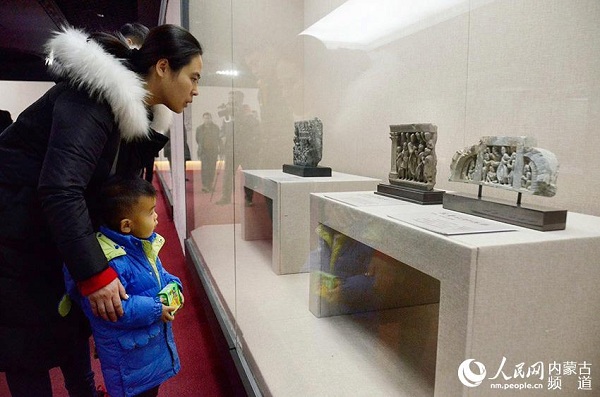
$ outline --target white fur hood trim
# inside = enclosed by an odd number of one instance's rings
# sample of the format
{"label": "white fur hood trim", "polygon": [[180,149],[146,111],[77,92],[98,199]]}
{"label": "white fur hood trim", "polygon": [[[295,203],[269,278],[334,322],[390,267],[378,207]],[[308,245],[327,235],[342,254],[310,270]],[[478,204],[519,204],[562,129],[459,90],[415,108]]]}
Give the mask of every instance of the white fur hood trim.
{"label": "white fur hood trim", "polygon": [[47,62],[50,72],[57,76],[65,79],[77,87],[87,90],[92,96],[106,101],[111,107],[114,119],[118,126],[123,139],[127,141],[148,136],[149,130],[149,122],[144,100],[148,93],[145,89],[143,80],[134,72],[130,70],[116,58],[107,52],[97,43],[88,39],[88,35],[80,30],[65,26],[61,32],[57,32],[54,36],[46,45],[48,56]]}
{"label": "white fur hood trim", "polygon": [[160,104],[152,106],[153,118],[150,127],[157,132],[164,134],[168,131],[172,123],[173,117],[173,112],[168,108],[164,105]]}

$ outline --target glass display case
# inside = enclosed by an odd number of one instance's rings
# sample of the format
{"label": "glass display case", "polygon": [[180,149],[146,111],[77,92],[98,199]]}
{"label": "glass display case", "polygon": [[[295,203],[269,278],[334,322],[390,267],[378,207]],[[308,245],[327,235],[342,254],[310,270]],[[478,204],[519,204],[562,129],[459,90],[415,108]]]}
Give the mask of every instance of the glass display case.
{"label": "glass display case", "polygon": [[[184,124],[189,155],[184,176],[171,182],[185,187],[187,230],[186,247],[212,299],[233,350],[237,353],[255,394],[282,396],[315,395],[383,395],[416,396],[443,395],[436,389],[435,362],[439,356],[438,329],[440,279],[412,273],[411,264],[384,259],[390,288],[421,289],[426,301],[409,305],[385,305],[373,310],[343,311],[337,315],[317,317],[309,308],[310,262],[318,246],[318,230],[311,226],[288,227],[285,237],[288,241],[306,232],[313,241],[294,254],[297,264],[292,273],[272,271],[274,214],[283,213],[268,193],[248,184],[244,176],[277,172],[292,161],[294,122],[319,117],[323,124],[323,154],[321,163],[339,173],[386,182],[390,166],[389,125],[411,123],[437,124],[437,189],[476,192],[476,187],[447,181],[454,152],[486,136],[532,136],[559,159],[558,192],[554,198],[522,197],[524,201],[600,217],[598,173],[600,169],[593,148],[600,146],[600,135],[593,132],[600,121],[600,3],[595,0],[443,0],[430,2],[382,0],[233,0],[202,2],[182,1],[183,22],[204,46],[205,55],[199,95],[185,112]],[[245,238],[245,216],[262,225],[256,239]],[[509,192],[492,191],[494,197],[513,199]],[[317,184],[305,195],[320,193]],[[487,395],[480,389],[468,395]],[[386,254],[374,255],[381,262]],[[589,276],[600,281],[598,273]]]}

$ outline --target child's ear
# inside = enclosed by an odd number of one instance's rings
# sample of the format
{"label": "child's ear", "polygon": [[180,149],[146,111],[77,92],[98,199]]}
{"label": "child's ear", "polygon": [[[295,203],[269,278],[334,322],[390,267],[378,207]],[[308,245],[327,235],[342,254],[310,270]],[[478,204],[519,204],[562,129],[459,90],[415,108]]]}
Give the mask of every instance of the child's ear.
{"label": "child's ear", "polygon": [[120,221],[120,229],[121,233],[127,234],[131,232],[131,226],[132,222],[130,219],[126,218]]}

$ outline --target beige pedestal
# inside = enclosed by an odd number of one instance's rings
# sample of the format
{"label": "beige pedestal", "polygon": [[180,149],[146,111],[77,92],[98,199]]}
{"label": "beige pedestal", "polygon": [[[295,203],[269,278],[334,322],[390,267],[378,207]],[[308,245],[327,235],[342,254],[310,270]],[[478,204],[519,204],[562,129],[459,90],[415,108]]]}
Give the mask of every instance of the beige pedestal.
{"label": "beige pedestal", "polygon": [[[510,232],[460,235],[448,237],[394,219],[393,215],[440,210],[441,206],[423,206],[402,202],[395,206],[354,206],[335,199],[337,193],[311,195],[311,230],[321,223],[371,247],[439,281],[440,294],[435,383],[435,396],[471,396],[512,395],[541,396],[548,395],[549,367],[552,362],[590,363],[592,368],[600,362],[600,288],[600,268],[598,261],[600,242],[600,218],[576,213],[568,213],[566,230],[545,232],[516,227]],[[461,362],[471,358],[485,366],[487,374],[479,386],[464,387],[457,375]],[[573,396],[578,390],[578,376],[562,376],[562,392]],[[521,362],[525,373],[537,363],[542,363],[544,373],[515,379],[515,372]],[[310,291],[310,311],[319,317],[324,303],[321,294]],[[498,390],[494,388],[526,383],[541,385],[542,389]],[[505,380],[503,375],[493,379],[500,370],[512,379]],[[474,363],[470,370],[479,373]]]}
{"label": "beige pedestal", "polygon": [[267,208],[262,205],[244,206],[241,222],[243,239],[248,240],[267,239],[272,237],[273,246],[272,269],[277,274],[284,274],[304,272],[308,271],[306,265],[309,251],[310,230],[310,205],[309,195],[314,192],[367,191],[374,191],[380,181],[376,179],[336,172],[332,172],[332,177],[301,177],[285,173],[280,170],[249,170],[243,171],[244,179],[244,186],[271,199],[272,203],[272,224],[267,213]]}

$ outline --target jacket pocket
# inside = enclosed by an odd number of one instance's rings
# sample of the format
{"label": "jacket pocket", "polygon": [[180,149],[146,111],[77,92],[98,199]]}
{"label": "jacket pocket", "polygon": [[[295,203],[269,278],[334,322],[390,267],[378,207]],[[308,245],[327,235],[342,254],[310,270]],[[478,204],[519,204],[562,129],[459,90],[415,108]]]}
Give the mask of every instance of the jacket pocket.
{"label": "jacket pocket", "polygon": [[124,390],[127,395],[135,395],[150,387],[160,384],[169,377],[168,374],[172,372],[172,367],[169,362],[164,359],[167,352],[167,347],[165,341],[165,336],[161,329],[161,324],[154,324],[147,329],[138,329],[121,336],[118,339],[122,351],[119,364],[119,370]]}
{"label": "jacket pocket", "polygon": [[152,339],[158,336],[161,332],[161,328],[160,324],[152,324],[150,327],[141,329],[132,330],[123,335],[119,336],[118,339],[120,346],[126,353],[135,350],[143,350],[143,348],[149,344]]}

